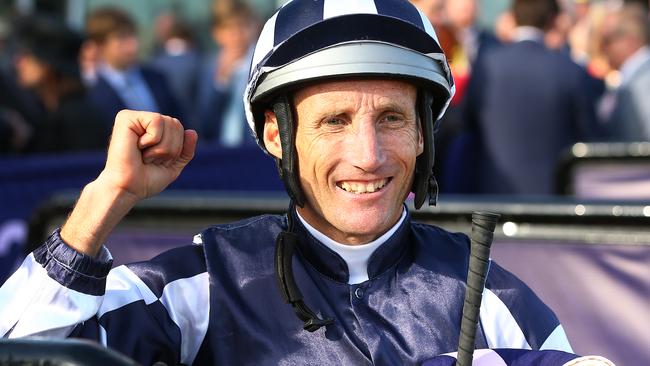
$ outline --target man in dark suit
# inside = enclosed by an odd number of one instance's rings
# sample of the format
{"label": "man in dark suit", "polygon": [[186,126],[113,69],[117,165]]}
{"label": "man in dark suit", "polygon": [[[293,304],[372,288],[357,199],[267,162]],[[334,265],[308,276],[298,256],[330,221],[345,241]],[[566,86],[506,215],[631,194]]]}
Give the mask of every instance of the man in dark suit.
{"label": "man in dark suit", "polygon": [[612,139],[623,141],[650,141],[650,104],[647,99],[650,94],[650,49],[648,45],[650,38],[649,22],[647,13],[644,7],[638,4],[628,4],[621,8],[611,11],[606,18],[603,28],[602,49],[611,66],[620,72],[620,83],[617,88],[606,95],[601,102],[600,111]]}
{"label": "man in dark suit", "polygon": [[96,44],[99,54],[100,61],[96,72],[96,78],[90,88],[90,96],[92,101],[109,121],[119,111],[123,109],[133,109],[157,112],[182,119],[183,114],[176,99],[162,74],[148,68],[139,66],[137,60],[139,48],[135,24],[128,14],[116,8],[103,8],[95,11],[87,18],[86,27],[89,39]]}
{"label": "man in dark suit", "polygon": [[597,135],[595,119],[594,102],[587,92],[589,77],[585,70],[573,62],[565,54],[547,49],[543,43],[544,32],[550,28],[559,12],[559,7],[555,0],[515,0],[512,9],[517,25],[514,42],[486,55],[481,74],[483,87],[479,98],[478,115],[482,152],[479,156],[479,184],[483,193],[500,194],[551,194],[554,190],[554,175],[556,163],[563,151],[577,141],[589,140]]}
{"label": "man in dark suit", "polygon": [[473,155],[475,151],[477,137],[475,132],[477,123],[477,99],[483,87],[480,83],[482,79],[480,74],[483,69],[481,65],[485,60],[485,55],[501,45],[500,41],[490,32],[480,28],[477,24],[479,5],[476,0],[455,0],[445,2],[445,14],[454,36],[456,43],[449,53],[451,70],[455,81],[456,93],[437,133],[436,140],[437,147],[436,166],[440,180],[441,192],[452,193],[472,193],[476,191],[474,169],[468,169],[474,162]]}

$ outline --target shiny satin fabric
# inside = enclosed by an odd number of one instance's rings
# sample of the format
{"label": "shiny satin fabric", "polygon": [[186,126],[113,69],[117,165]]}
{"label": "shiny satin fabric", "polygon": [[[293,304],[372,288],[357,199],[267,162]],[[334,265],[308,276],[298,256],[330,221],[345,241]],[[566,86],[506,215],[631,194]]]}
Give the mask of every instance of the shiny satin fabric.
{"label": "shiny satin fabric", "polygon": [[[305,302],[319,315],[336,319],[333,324],[312,333],[306,332],[290,306],[284,302],[277,285],[274,270],[274,243],[278,233],[287,228],[286,216],[262,216],[234,224],[220,225],[204,231],[202,235],[210,281],[210,325],[194,364],[316,364],[377,365],[418,364],[439,354],[456,351],[466,278],[470,240],[463,234],[452,234],[436,227],[411,222],[410,215],[393,236],[371,256],[368,268],[369,280],[357,285],[348,285],[348,269],[343,259],[312,237],[301,224],[295,226],[301,242],[293,266],[296,281],[304,296]],[[530,295],[527,291],[517,291],[517,287],[524,285],[495,264],[491,272],[511,294]],[[559,324],[547,307],[539,306],[547,311],[534,315],[548,320],[545,324]],[[487,348],[486,340],[479,328],[476,348]],[[549,331],[529,329],[531,334]],[[525,301],[541,302],[536,298]]]}

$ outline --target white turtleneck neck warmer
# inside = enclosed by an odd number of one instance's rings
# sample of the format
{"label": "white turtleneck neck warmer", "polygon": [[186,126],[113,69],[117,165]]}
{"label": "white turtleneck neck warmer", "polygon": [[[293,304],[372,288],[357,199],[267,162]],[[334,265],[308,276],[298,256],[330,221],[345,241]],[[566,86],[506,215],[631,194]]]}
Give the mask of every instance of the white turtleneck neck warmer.
{"label": "white turtleneck neck warmer", "polygon": [[395,233],[406,217],[406,210],[403,209],[402,215],[396,224],[384,234],[370,243],[359,245],[348,245],[336,242],[314,228],[297,212],[298,217],[309,233],[326,246],[343,258],[347,265],[349,274],[348,284],[358,284],[369,280],[367,269],[369,259],[376,249],[380,247],[385,242]]}

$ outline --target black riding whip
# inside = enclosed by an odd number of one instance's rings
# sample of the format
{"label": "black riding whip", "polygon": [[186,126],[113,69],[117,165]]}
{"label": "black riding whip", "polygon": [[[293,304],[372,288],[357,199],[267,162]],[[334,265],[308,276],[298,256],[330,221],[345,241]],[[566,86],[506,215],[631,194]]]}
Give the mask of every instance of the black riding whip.
{"label": "black riding whip", "polygon": [[473,212],[472,218],[471,242],[467,284],[462,315],[457,359],[456,366],[472,366],[473,354],[475,347],[475,337],[479,317],[482,294],[488,269],[490,249],[492,242],[494,230],[500,215],[498,214],[486,212]]}

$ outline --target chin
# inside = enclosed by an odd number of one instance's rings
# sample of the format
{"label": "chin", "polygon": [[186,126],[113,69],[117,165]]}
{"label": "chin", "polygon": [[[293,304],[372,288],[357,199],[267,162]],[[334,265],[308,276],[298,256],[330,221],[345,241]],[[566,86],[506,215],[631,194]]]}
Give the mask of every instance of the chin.
{"label": "chin", "polygon": [[352,215],[345,218],[345,222],[341,222],[337,228],[351,238],[355,237],[360,239],[363,238],[362,241],[366,243],[378,238],[392,227],[392,223],[386,220],[378,220],[374,218],[370,220],[366,217],[355,217]]}

